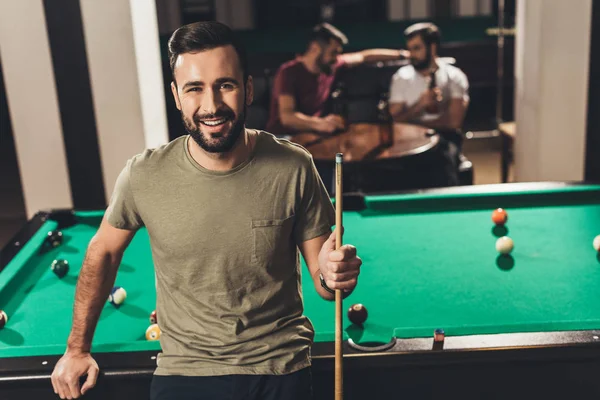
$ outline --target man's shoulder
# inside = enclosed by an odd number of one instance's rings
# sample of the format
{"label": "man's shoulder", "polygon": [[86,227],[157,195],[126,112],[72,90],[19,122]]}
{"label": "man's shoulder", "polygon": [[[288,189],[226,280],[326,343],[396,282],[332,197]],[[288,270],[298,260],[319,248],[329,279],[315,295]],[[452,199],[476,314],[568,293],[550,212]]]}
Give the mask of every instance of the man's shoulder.
{"label": "man's shoulder", "polygon": [[409,64],[401,67],[396,71],[392,77],[393,80],[411,80],[415,78],[416,72],[413,66]]}
{"label": "man's shoulder", "polygon": [[149,148],[135,155],[129,160],[132,170],[140,171],[147,170],[154,170],[158,168],[161,168],[173,158],[171,157],[179,157],[184,149],[185,141],[187,135],[184,135],[172,140],[169,142],[154,148]]}
{"label": "man's shoulder", "polygon": [[445,63],[441,64],[446,71],[450,80],[457,81],[461,81],[466,80],[468,79],[465,73],[458,67],[454,65]]}
{"label": "man's shoulder", "polygon": [[271,133],[264,131],[257,131],[262,137],[262,143],[264,143],[264,148],[271,154],[277,154],[283,159],[291,161],[292,165],[306,164],[311,162],[312,156],[309,151],[302,146],[289,140],[289,139],[277,137]]}
{"label": "man's shoulder", "polygon": [[286,62],[282,64],[279,68],[277,72],[278,74],[291,73],[298,73],[302,71],[303,66],[300,60],[296,59],[294,59]]}

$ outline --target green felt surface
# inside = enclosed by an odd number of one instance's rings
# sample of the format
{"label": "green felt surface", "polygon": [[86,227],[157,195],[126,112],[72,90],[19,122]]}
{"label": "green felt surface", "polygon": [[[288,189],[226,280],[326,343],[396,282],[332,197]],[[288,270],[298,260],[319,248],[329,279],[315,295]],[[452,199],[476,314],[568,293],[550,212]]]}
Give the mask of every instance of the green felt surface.
{"label": "green felt surface", "polygon": [[[393,337],[430,337],[436,328],[442,328],[450,335],[562,330],[600,329],[600,258],[592,246],[593,237],[600,234],[600,186],[576,186],[557,189],[487,193],[482,189],[472,194],[422,194],[366,197],[366,210],[344,212],[345,242],[356,246],[363,263],[359,286],[344,302],[344,309],[359,301],[368,308],[369,319],[361,330],[344,319],[345,335],[359,342],[387,342]],[[56,226],[49,221],[0,274],[0,305],[9,315],[9,323],[0,333],[0,357],[61,354],[69,331],[76,278],[85,250],[99,223],[102,213],[77,213],[83,222],[64,230],[64,245],[42,256],[37,251],[47,231]],[[94,340],[94,352],[160,349],[158,342],[145,342],[144,333],[155,303],[154,274],[147,231],[141,230],[125,253],[116,284],[128,289],[127,301],[119,310],[108,304],[104,307]],[[334,340],[334,303],[324,301],[316,293],[303,262],[303,289],[306,314],[315,326],[317,342]],[[516,242],[512,257],[499,257],[495,250],[496,238],[506,232]],[[505,207],[510,215],[505,232],[494,229],[490,214],[495,207]],[[51,260],[63,257],[71,263],[71,271],[61,281],[49,269]]]}
{"label": "green felt surface", "polygon": [[[406,196],[379,196],[366,198],[367,208],[362,212],[344,212],[344,242],[355,245],[363,262],[359,284],[354,293],[345,300],[345,312],[352,303],[362,303],[368,308],[369,318],[362,329],[346,325],[346,337],[350,336],[356,341],[386,343],[393,337],[431,337],[435,329],[442,328],[449,335],[461,335],[562,330],[600,329],[600,257],[592,246],[593,238],[600,233],[600,186],[587,185],[552,189],[492,192],[474,186],[472,194],[417,194]],[[307,296],[304,301],[317,333],[317,340],[334,340],[333,304],[323,306],[315,296]],[[495,249],[495,241],[504,233],[514,240],[515,248],[510,257],[499,256]],[[495,228],[490,215],[496,207],[505,207],[510,215],[505,231]]]}
{"label": "green felt surface", "polygon": [[[5,357],[60,354],[64,352],[71,325],[73,303],[77,278],[88,244],[99,226],[103,212],[77,212],[80,223],[63,230],[63,244],[54,250],[40,254],[39,250],[47,232],[57,227],[55,221],[48,221],[7,266],[0,274],[0,307],[6,311],[9,317],[8,324],[0,332],[0,357]],[[93,341],[93,350],[99,352],[149,350],[160,349],[159,343],[145,341],[145,331],[149,324],[149,315],[155,307],[156,298],[153,263],[151,256],[147,231],[143,228],[135,236],[125,253],[116,280],[116,285],[127,289],[127,300],[118,309],[107,302],[102,312]],[[53,259],[67,259],[70,265],[68,275],[60,279],[49,269]]]}

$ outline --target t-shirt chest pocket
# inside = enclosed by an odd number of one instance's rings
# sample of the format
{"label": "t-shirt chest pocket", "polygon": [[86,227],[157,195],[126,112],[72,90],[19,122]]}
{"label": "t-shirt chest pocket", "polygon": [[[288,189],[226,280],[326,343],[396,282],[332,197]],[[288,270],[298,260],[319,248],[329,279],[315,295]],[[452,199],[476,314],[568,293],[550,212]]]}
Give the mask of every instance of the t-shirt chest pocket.
{"label": "t-shirt chest pocket", "polygon": [[295,256],[293,238],[294,215],[283,219],[252,219],[252,263],[268,267],[278,264],[293,261]]}

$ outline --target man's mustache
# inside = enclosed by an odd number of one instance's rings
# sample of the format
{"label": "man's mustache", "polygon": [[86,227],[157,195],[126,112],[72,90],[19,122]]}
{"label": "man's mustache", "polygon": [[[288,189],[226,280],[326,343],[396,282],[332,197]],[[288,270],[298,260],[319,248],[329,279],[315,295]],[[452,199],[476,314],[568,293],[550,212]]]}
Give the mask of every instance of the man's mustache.
{"label": "man's mustache", "polygon": [[235,118],[235,116],[233,112],[228,110],[222,110],[214,113],[208,114],[195,114],[193,118],[194,122],[197,124],[206,119],[229,119],[231,120]]}

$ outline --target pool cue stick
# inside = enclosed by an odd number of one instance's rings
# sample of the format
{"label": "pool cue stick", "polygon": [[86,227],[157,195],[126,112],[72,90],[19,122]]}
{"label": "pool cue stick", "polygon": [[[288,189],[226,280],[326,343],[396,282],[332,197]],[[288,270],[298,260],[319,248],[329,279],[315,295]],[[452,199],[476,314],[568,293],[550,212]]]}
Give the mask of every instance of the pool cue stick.
{"label": "pool cue stick", "polygon": [[[343,400],[343,353],[342,344],[343,324],[342,291],[336,288],[335,293],[336,310],[335,319],[335,400]],[[337,153],[336,156],[336,208],[336,250],[342,246],[342,211],[343,207],[342,200],[342,167],[343,153]]]}

